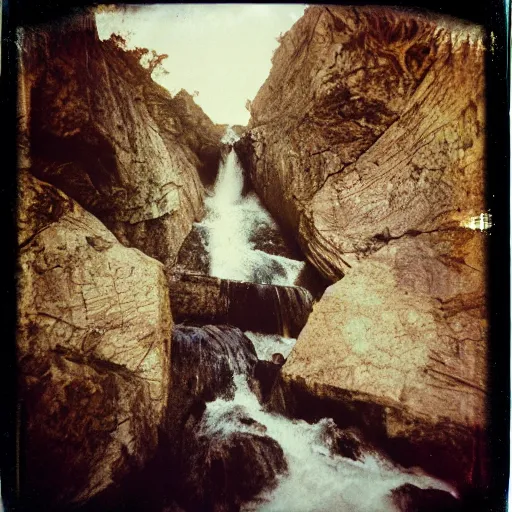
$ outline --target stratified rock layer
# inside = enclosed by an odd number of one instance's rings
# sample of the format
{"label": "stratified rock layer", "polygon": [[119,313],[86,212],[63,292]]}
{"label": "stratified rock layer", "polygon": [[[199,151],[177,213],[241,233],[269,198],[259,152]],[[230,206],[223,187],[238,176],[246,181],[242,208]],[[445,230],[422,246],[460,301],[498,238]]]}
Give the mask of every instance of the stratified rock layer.
{"label": "stratified rock layer", "polygon": [[272,72],[252,103],[250,129],[236,146],[243,163],[248,167],[254,186],[274,216],[294,232],[307,256],[325,276],[333,280],[339,279],[355,262],[381,247],[388,239],[401,236],[410,231],[430,231],[459,225],[483,211],[484,129],[484,55],[481,29],[457,21],[434,19],[386,8],[328,7],[315,6],[286,34],[274,56]]}
{"label": "stratified rock layer", "polygon": [[389,8],[312,6],[284,37],[274,56],[272,72],[252,103],[249,129],[235,147],[255,187],[272,214],[293,233],[310,261],[334,284],[315,307],[282,371],[281,387],[274,391],[273,403],[286,402],[285,408],[305,417],[316,411],[315,398],[321,401],[340,422],[356,424],[378,437],[395,457],[407,465],[420,464],[432,472],[459,483],[477,483],[488,478],[480,432],[485,428],[487,391],[486,364],[487,337],[485,235],[474,231],[475,219],[485,211],[484,181],[485,151],[484,51],[482,28],[463,22]]}
{"label": "stratified rock layer", "polygon": [[58,187],[103,221],[125,245],[134,246],[170,266],[174,263],[178,251],[194,220],[199,220],[203,214],[203,186],[198,173],[208,176],[215,173],[220,157],[222,128],[214,125],[184,90],[173,98],[168,92],[153,81],[134,55],[119,48],[113,40],[99,41],[94,18],[91,13],[36,29],[26,30],[20,40],[22,51],[20,79],[20,123],[25,130],[34,174]]}
{"label": "stratified rock layer", "polygon": [[162,265],[135,249],[129,249],[120,244],[103,224],[60,191],[22,171],[20,176],[18,308],[19,312],[17,341],[19,384],[24,434],[21,449],[23,474],[22,494],[29,504],[33,500],[48,509],[65,508],[71,503],[80,503],[119,482],[131,468],[141,467],[152,454],[157,444],[158,428],[165,416],[170,372],[170,331],[172,324],[167,285]]}
{"label": "stratified rock layer", "polygon": [[190,323],[198,325],[210,324],[226,324],[238,327],[243,331],[248,330],[270,334],[280,334],[287,337],[296,337],[305,325],[312,308],[312,296],[305,288],[251,283],[236,281],[201,275],[182,273],[174,273],[169,280],[169,288],[173,306],[173,316],[178,323]]}

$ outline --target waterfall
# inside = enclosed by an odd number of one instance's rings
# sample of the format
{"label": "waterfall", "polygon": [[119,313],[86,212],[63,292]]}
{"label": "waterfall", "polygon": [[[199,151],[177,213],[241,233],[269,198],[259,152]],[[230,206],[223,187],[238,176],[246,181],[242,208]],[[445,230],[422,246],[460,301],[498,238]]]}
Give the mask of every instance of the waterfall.
{"label": "waterfall", "polygon": [[[276,223],[261,203],[257,195],[252,191],[243,197],[243,172],[235,152],[232,147],[222,163],[214,186],[213,195],[205,200],[207,212],[206,217],[200,224],[206,228],[208,235],[207,247],[210,258],[210,275],[220,278],[266,284],[293,285],[304,266],[304,262],[265,252],[256,248],[252,239],[258,230],[278,230]],[[230,145],[239,139],[230,127],[222,141]]]}
{"label": "waterfall", "polygon": [[[456,501],[457,493],[452,487],[417,470],[406,470],[397,466],[360,438],[356,431],[339,429],[332,419],[325,418],[314,424],[287,418],[269,411],[272,389],[284,361],[291,351],[312,307],[312,296],[304,289],[293,285],[304,262],[256,249],[254,233],[262,229],[277,230],[277,226],[254,193],[243,195],[243,173],[232,147],[220,169],[212,196],[207,199],[207,214],[201,225],[206,234],[211,276],[185,275],[172,284],[173,308],[178,318],[198,322],[213,318],[229,325],[195,327],[175,326],[173,332],[173,377],[192,404],[183,423],[179,490],[177,498],[186,510],[229,510],[279,512],[330,512],[336,510],[355,512],[408,512],[410,500],[424,500],[422,492],[434,493],[437,498]],[[229,128],[222,142],[232,145],[238,137]]]}
{"label": "waterfall", "polygon": [[264,434],[277,442],[282,449],[288,468],[279,475],[277,485],[263,491],[248,502],[242,505],[241,511],[278,512],[290,511],[299,512],[331,512],[337,510],[356,512],[395,512],[399,511],[392,498],[392,491],[406,484],[422,489],[437,489],[456,496],[455,490],[445,483],[416,471],[406,471],[394,465],[384,457],[373,451],[366,450],[357,437],[353,437],[354,455],[350,457],[337,454],[333,448],[335,430],[332,420],[326,419],[312,425],[302,421],[288,419],[265,410],[248,387],[245,375],[237,375],[235,379],[236,391],[233,400],[219,399],[207,404],[204,417],[206,424],[204,428],[227,435],[240,428],[237,424],[228,420],[230,411],[242,412],[264,427]]}

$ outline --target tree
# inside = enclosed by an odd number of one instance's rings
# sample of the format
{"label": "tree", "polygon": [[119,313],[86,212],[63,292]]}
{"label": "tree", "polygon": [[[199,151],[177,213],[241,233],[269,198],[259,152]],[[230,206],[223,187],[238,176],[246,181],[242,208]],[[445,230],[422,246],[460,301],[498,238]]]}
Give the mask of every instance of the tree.
{"label": "tree", "polygon": [[136,60],[143,68],[147,70],[151,76],[155,71],[160,74],[168,74],[169,72],[163,67],[162,62],[168,58],[168,54],[159,54],[154,50],[150,50],[147,48],[137,47],[133,49],[127,49],[127,42],[126,38],[119,34],[112,33],[110,37],[109,41],[118,48],[122,50],[130,57]]}

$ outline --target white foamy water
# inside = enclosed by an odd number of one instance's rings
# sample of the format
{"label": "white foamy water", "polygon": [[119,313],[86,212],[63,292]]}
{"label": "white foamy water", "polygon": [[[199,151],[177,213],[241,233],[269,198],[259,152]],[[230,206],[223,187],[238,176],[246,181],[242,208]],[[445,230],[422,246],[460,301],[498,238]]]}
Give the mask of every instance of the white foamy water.
{"label": "white foamy water", "polygon": [[[252,192],[242,197],[243,181],[243,173],[234,150],[232,149],[220,167],[213,195],[205,200],[207,214],[201,224],[207,228],[208,236],[207,250],[210,256],[210,275],[220,278],[280,285],[293,285],[305,263],[303,262],[269,254],[257,249],[250,239],[255,229],[264,225],[276,228],[276,223],[262,205],[256,194]],[[239,138],[230,127],[221,141],[231,144]]]}
{"label": "white foamy water", "polygon": [[271,361],[273,354],[278,353],[282,354],[286,358],[288,357],[296,342],[296,338],[287,338],[279,335],[269,334],[263,334],[250,331],[243,332],[252,342],[259,360]]}
{"label": "white foamy water", "polygon": [[288,465],[288,472],[279,477],[278,486],[272,491],[263,493],[242,507],[242,511],[275,512],[331,512],[335,511],[354,512],[396,512],[397,508],[390,499],[391,491],[407,483],[423,488],[434,488],[449,492],[457,496],[453,488],[438,480],[418,472],[414,473],[395,466],[389,461],[376,454],[366,453],[361,461],[354,461],[331,453],[326,441],[322,439],[322,431],[331,420],[325,419],[313,425],[297,420],[290,420],[276,414],[268,413],[262,409],[255,395],[251,393],[244,376],[235,375],[236,391],[233,401],[219,399],[208,404],[205,412],[206,428],[212,432],[228,434],[242,430],[240,424],[226,421],[226,413],[236,407],[241,407],[255,420],[268,428],[264,434],[276,440],[283,449]]}

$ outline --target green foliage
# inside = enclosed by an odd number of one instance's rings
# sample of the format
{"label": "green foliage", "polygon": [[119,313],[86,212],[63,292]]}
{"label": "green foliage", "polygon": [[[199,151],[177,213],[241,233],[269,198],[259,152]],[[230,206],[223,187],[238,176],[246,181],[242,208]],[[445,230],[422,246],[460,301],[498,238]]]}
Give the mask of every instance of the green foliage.
{"label": "green foliage", "polygon": [[137,47],[133,49],[127,49],[127,43],[126,38],[119,34],[112,33],[108,41],[116,47],[122,50],[131,58],[137,61],[143,68],[147,70],[150,75],[155,72],[162,74],[168,74],[168,71],[163,67],[162,62],[168,58],[168,54],[159,54],[154,50],[150,50],[147,48]]}

